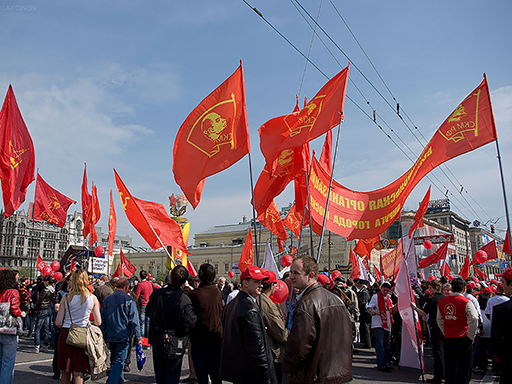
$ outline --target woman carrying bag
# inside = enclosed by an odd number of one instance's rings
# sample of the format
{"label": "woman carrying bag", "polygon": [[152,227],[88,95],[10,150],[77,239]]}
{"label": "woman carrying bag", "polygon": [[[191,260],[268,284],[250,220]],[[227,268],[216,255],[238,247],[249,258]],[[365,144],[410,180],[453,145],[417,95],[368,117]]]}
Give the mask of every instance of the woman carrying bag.
{"label": "woman carrying bag", "polygon": [[19,309],[19,291],[15,289],[16,281],[16,274],[13,270],[2,269],[0,272],[0,304],[6,313],[2,313],[0,324],[1,329],[0,334],[0,384],[8,384],[13,382],[14,369],[16,353],[18,342],[18,334],[21,330],[21,321],[15,318],[23,317],[27,314]]}
{"label": "woman carrying bag", "polygon": [[93,320],[91,323],[98,326],[101,325],[101,319],[98,300],[95,296],[90,293],[88,286],[89,281],[87,272],[82,269],[78,269],[72,275],[70,283],[69,292],[62,298],[55,323],[61,330],[58,342],[58,348],[57,365],[58,369],[62,371],[61,384],[68,384],[71,380],[71,372],[73,372],[74,384],[83,384],[83,374],[90,371],[89,360],[85,353],[85,349],[73,346],[67,343],[68,336],[71,326],[88,327],[91,311],[93,315]]}

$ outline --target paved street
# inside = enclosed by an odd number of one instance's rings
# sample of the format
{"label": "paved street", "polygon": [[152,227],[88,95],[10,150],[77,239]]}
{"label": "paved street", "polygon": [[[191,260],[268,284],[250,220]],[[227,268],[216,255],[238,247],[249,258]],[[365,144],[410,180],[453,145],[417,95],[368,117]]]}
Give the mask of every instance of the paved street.
{"label": "paved street", "polygon": [[[33,339],[21,338],[17,354],[14,381],[15,384],[35,384],[57,382],[52,380],[53,371],[51,366],[53,355],[53,349],[48,353],[43,353],[35,354],[31,352],[33,344]],[[354,378],[351,384],[380,383],[414,383],[421,382],[421,376],[417,370],[406,368],[396,369],[391,373],[385,373],[377,371],[375,367],[375,355],[374,350],[361,350],[357,349],[354,358],[353,368]],[[125,374],[125,383],[155,383],[151,352],[151,350],[146,351],[147,361],[143,370],[139,372],[136,367],[135,354],[132,354],[131,372]],[[482,378],[476,374],[471,383],[474,384],[478,383],[487,384],[493,383],[493,377],[489,374]],[[427,367],[427,372],[432,372],[432,361],[429,354],[431,350],[427,349],[426,353]],[[182,379],[187,377],[189,373],[188,366],[188,360],[185,359],[182,371]],[[106,383],[106,378],[93,382],[97,383]],[[425,379],[429,378],[433,375],[426,373]]]}

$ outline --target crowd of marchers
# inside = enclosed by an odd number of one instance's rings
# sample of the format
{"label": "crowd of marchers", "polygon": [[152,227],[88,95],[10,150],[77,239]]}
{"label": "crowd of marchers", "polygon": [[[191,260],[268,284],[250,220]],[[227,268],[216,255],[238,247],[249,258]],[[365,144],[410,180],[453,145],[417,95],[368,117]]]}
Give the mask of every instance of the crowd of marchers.
{"label": "crowd of marchers", "polygon": [[[290,268],[281,278],[289,288],[289,295],[283,300],[275,301],[278,278],[274,272],[250,265],[241,273],[239,281],[230,283],[223,277],[217,279],[214,266],[207,263],[200,266],[197,277],[190,276],[186,268],[179,265],[170,271],[164,282],[156,283],[146,271],[140,271],[139,279],[102,276],[96,280],[82,268],[66,274],[59,283],[49,276],[30,281],[13,270],[0,269],[0,383],[12,383],[18,337],[29,337],[34,339],[34,353],[49,353],[49,345],[53,350],[53,378],[65,383],[79,383],[108,373],[107,383],[124,383],[124,372],[130,372],[133,349],[151,348],[156,383],[179,383],[183,359],[188,357],[190,375],[184,382],[213,383],[349,383],[352,379],[352,356],[362,348],[376,348],[376,370],[389,373],[400,363],[401,321],[393,282],[373,283],[360,279],[330,278],[328,273],[319,271],[315,258],[305,255],[294,259]],[[496,277],[502,281],[477,282],[460,278],[423,281],[410,277],[415,299],[411,306],[421,319],[423,344],[431,347],[434,360],[434,375],[426,381],[433,383],[469,383],[474,371],[485,372],[490,366],[503,383],[512,383],[512,326],[512,267]],[[99,337],[82,348],[68,342],[73,328],[90,329],[99,326]],[[12,332],[12,320],[19,320],[19,330]]]}

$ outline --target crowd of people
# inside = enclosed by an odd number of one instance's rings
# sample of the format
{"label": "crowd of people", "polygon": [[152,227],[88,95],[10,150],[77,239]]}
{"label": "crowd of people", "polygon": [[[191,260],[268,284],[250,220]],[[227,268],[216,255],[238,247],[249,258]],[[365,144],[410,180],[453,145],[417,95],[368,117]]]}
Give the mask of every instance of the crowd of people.
{"label": "crowd of people", "polygon": [[[389,373],[400,363],[401,321],[393,282],[370,283],[362,279],[351,280],[338,276],[333,280],[327,271],[320,272],[315,259],[306,255],[294,259],[289,271],[281,278],[290,291],[285,300],[277,300],[278,277],[274,272],[250,265],[242,272],[238,281],[229,282],[223,277],[217,278],[214,266],[207,263],[201,265],[194,279],[181,264],[172,269],[164,282],[155,283],[146,271],[140,271],[138,278],[110,278],[105,275],[96,280],[83,269],[65,273],[60,282],[41,276],[34,282],[12,270],[0,269],[0,383],[12,383],[18,336],[34,338],[33,353],[45,353],[53,346],[53,379],[81,384],[89,375],[108,374],[107,383],[124,383],[124,372],[129,372],[134,347],[152,349],[153,366],[157,383],[179,383],[182,370],[182,363],[188,350],[190,376],[184,381],[215,384],[224,381],[236,383],[349,383],[352,379],[352,355],[362,349],[375,347],[377,371]],[[426,380],[431,383],[469,383],[475,369],[485,373],[490,365],[503,384],[512,382],[512,356],[510,352],[512,311],[512,267],[496,277],[502,280],[481,281],[457,277],[449,281],[445,278],[419,281],[411,276],[411,283],[415,298],[410,304],[421,320],[423,344],[431,347],[434,363],[433,377]],[[99,339],[87,340],[90,345],[82,347],[69,344],[70,332],[98,326]],[[17,331],[9,334],[6,319],[16,320]]]}

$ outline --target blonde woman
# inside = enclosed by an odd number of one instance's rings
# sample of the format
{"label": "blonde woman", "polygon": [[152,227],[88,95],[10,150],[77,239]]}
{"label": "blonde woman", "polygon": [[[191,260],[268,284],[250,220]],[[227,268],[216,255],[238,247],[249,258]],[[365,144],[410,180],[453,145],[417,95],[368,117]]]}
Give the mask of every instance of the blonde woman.
{"label": "blonde woman", "polygon": [[61,300],[55,323],[61,330],[58,342],[58,348],[57,365],[58,369],[62,371],[61,384],[68,384],[71,380],[71,372],[73,372],[74,384],[82,384],[84,372],[88,372],[90,368],[88,358],[85,354],[85,350],[81,348],[76,347],[66,344],[66,340],[71,323],[84,327],[90,322],[91,311],[93,316],[91,323],[98,326],[101,325],[101,319],[99,305],[97,298],[90,293],[88,286],[89,281],[87,272],[81,268],[72,273],[69,292]]}

